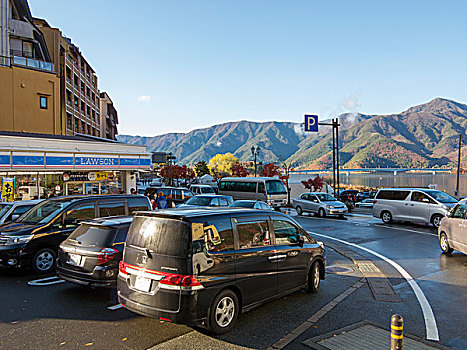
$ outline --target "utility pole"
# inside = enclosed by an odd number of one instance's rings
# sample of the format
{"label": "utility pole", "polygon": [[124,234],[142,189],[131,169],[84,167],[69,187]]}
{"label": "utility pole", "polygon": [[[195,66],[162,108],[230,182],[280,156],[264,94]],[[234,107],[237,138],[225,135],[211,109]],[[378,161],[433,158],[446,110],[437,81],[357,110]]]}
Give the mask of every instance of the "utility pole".
{"label": "utility pole", "polygon": [[257,174],[257,156],[258,156],[260,151],[260,147],[256,146],[257,147],[253,146],[251,148],[252,155],[254,156],[254,175],[256,178]]}
{"label": "utility pole", "polygon": [[336,196],[336,165],[335,167],[336,161],[335,142],[335,121],[336,120],[332,119],[332,154],[333,174],[333,188],[334,196]]}
{"label": "utility pole", "polygon": [[456,188],[455,192],[455,196],[459,196],[459,191],[460,173],[461,154],[462,140],[462,134],[460,134],[459,137],[459,144],[458,155],[457,174]]}
{"label": "utility pole", "polygon": [[339,125],[338,118],[336,118],[335,120],[335,124],[336,142],[336,168],[337,192],[337,196],[339,196],[340,185],[339,162],[339,134],[338,129]]}

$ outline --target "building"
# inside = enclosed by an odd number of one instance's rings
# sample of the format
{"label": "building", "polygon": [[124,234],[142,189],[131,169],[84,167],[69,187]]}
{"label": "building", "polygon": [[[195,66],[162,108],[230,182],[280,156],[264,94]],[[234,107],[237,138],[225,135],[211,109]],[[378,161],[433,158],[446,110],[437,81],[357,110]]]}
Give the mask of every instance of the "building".
{"label": "building", "polygon": [[62,129],[62,122],[60,118],[60,81],[55,72],[55,67],[48,50],[45,39],[42,33],[34,23],[26,0],[0,0],[0,92],[0,130],[23,132],[33,132],[53,134],[60,134]]}
{"label": "building", "polygon": [[116,140],[116,136],[118,133],[117,129],[118,119],[118,114],[114,106],[112,101],[107,92],[101,92],[100,95],[100,137],[113,140]]}
{"label": "building", "polygon": [[35,18],[34,23],[40,29],[43,34],[49,50],[51,59],[56,68],[56,72],[60,80],[60,117],[62,124],[62,135],[68,135],[85,134],[100,137],[101,134],[98,80],[95,72],[86,60],[77,46],[73,44],[69,38],[65,37],[58,28],[52,28],[45,20],[41,19]]}

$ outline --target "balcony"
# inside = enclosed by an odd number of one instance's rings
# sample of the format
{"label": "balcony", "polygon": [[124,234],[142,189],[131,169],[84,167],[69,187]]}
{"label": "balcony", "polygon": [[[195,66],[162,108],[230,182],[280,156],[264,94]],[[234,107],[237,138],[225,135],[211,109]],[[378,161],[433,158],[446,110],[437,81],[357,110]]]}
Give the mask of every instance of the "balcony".
{"label": "balcony", "polygon": [[32,58],[29,58],[15,55],[11,57],[11,61],[12,65],[21,66],[31,68],[38,70],[54,73],[55,72],[53,63],[43,61]]}

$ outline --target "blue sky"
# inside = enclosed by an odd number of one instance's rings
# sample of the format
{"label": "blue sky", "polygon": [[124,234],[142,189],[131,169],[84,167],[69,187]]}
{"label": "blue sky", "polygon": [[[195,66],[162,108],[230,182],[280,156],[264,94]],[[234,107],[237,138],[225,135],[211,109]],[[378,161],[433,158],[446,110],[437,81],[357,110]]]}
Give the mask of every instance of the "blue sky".
{"label": "blue sky", "polygon": [[119,133],[150,136],[171,132],[183,132],[224,122],[237,120],[302,122],[304,113],[318,114],[322,120],[348,111],[375,114],[398,113],[414,105],[426,102],[436,97],[444,97],[467,103],[467,28],[465,24],[467,13],[467,1],[307,1],[203,0],[193,1],[141,0],[137,1],[105,0],[94,1],[28,0],[33,16],[46,19],[51,26],[60,28],[81,50],[98,75],[100,90],[109,92],[119,113]]}

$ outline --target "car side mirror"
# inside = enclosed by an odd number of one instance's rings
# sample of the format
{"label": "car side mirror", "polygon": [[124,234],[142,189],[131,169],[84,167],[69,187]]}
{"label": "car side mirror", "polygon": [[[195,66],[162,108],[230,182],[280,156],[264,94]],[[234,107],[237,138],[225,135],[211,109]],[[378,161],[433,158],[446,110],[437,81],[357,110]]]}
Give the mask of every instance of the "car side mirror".
{"label": "car side mirror", "polygon": [[304,244],[304,240],[303,237],[299,236],[289,236],[288,238],[288,242],[293,245],[302,245]]}
{"label": "car side mirror", "polygon": [[66,226],[73,226],[78,224],[78,220],[75,218],[66,218],[63,223],[65,227]]}

